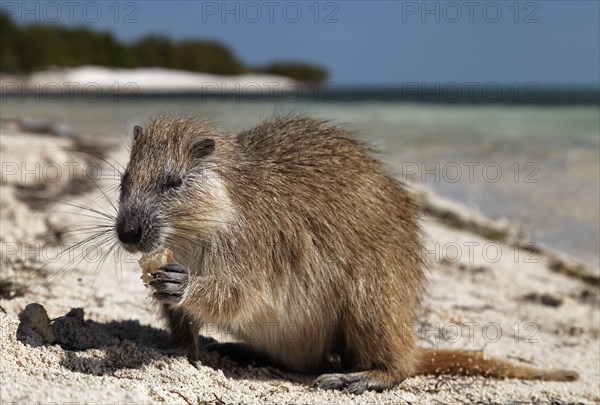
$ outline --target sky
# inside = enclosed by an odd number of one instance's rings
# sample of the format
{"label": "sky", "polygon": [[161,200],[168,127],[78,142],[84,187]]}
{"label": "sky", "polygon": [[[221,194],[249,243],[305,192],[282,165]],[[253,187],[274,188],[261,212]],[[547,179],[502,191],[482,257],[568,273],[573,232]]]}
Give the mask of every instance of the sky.
{"label": "sky", "polygon": [[522,85],[531,82],[541,85],[600,85],[600,0],[579,1],[516,1],[512,0],[484,1],[401,1],[228,1],[60,1],[2,1],[3,8],[19,23],[41,22],[73,26],[80,25],[113,33],[118,39],[129,42],[150,34],[165,35],[173,39],[209,39],[225,44],[245,65],[258,66],[277,61],[299,61],[319,64],[330,72],[329,80],[344,86],[398,86],[408,82],[444,83],[491,82]]}

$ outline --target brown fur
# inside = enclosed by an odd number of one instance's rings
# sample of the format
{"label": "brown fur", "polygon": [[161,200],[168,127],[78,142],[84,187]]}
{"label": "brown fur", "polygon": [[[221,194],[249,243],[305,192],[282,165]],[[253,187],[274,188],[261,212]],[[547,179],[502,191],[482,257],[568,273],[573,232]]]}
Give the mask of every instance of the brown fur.
{"label": "brown fur", "polygon": [[[339,355],[346,374],[323,374],[314,382],[317,387],[344,389],[352,393],[389,388],[412,375],[446,373],[567,380],[575,375],[516,367],[501,360],[486,360],[477,354],[417,349],[413,325],[425,282],[418,209],[401,183],[392,179],[366,146],[354,140],[343,130],[322,121],[303,118],[274,119],[235,136],[227,136],[208,123],[192,119],[161,117],[152,122],[134,141],[120,207],[139,204],[154,215],[148,230],[159,244],[172,247],[176,261],[190,274],[182,297],[164,301],[164,311],[177,344],[185,345],[194,359],[198,354],[196,335],[203,324],[214,323],[232,333],[253,350],[264,353],[287,368],[303,372],[326,370],[330,355]],[[185,174],[182,190],[163,193],[158,186],[168,171]],[[217,142],[214,152],[200,160],[190,157],[193,143],[209,138]]]}

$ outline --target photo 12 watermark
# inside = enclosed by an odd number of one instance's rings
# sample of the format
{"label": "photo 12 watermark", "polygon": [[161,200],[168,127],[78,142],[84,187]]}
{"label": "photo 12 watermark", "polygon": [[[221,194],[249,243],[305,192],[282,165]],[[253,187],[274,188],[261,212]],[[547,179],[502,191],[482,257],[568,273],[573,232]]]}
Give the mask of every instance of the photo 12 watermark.
{"label": "photo 12 watermark", "polygon": [[304,21],[320,24],[334,24],[339,22],[341,2],[298,1],[201,1],[201,23],[218,22],[225,24],[232,23],[275,23],[282,22],[295,24]]}
{"label": "photo 12 watermark", "polygon": [[[102,265],[110,263],[116,264],[123,263],[137,263],[139,258],[134,253],[130,253],[124,250],[114,250],[110,253],[108,248],[99,243],[97,239],[88,236],[77,241],[49,242],[35,241],[26,243],[21,241],[9,242],[0,242],[0,250],[4,259],[14,263],[38,263],[46,266],[59,263],[64,266],[93,264]],[[60,234],[61,230],[67,232],[71,231],[84,230],[90,235],[95,226],[84,223],[79,227],[71,227],[57,230]],[[118,241],[115,233],[113,242]],[[112,258],[106,256],[112,252]],[[101,231],[105,230],[96,226]]]}
{"label": "photo 12 watermark", "polygon": [[512,338],[515,343],[526,343],[531,344],[539,343],[538,334],[541,329],[538,323],[532,322],[514,322],[507,328],[503,328],[498,322],[488,322],[484,323],[476,322],[452,322],[444,323],[436,322],[432,324],[427,323],[403,324],[403,330],[407,333],[415,333],[422,341],[426,341],[437,344],[442,343],[453,343],[464,342],[473,343],[477,341],[482,341],[486,343],[498,343],[503,336],[508,336]]}
{"label": "photo 12 watermark", "polygon": [[117,183],[121,181],[121,176],[125,168],[116,161],[109,166],[103,165],[99,163],[91,161],[82,162],[74,160],[69,161],[55,162],[24,162],[2,161],[0,167],[0,180],[3,184],[8,183],[13,183],[35,185],[58,183],[62,181],[71,182],[83,180],[95,183],[101,180],[111,183]]}
{"label": "photo 12 watermark", "polygon": [[210,101],[254,103],[257,102],[282,102],[291,103],[304,102],[327,103],[335,103],[339,102],[339,94],[340,86],[334,82],[328,82],[312,85],[308,85],[295,81],[274,81],[266,80],[259,82],[246,82],[236,81],[232,82],[220,81],[208,81],[203,83],[196,94],[202,102],[206,102]]}
{"label": "photo 12 watermark", "polygon": [[0,5],[0,10],[20,23],[72,23],[76,22],[95,23],[102,21],[108,21],[118,24],[135,24],[140,22],[140,2],[126,1],[122,2],[118,1],[3,1]]}
{"label": "photo 12 watermark", "polygon": [[445,23],[449,24],[464,23],[487,23],[494,24],[503,21],[507,21],[517,24],[537,24],[540,20],[540,2],[528,1],[401,1],[401,23]]}
{"label": "photo 12 watermark", "polygon": [[420,162],[406,162],[402,162],[400,178],[404,181],[417,181],[423,183],[457,183],[461,182],[466,183],[475,183],[479,182],[492,183],[498,183],[504,180],[516,183],[536,184],[540,182],[538,176],[540,169],[538,163],[530,161],[528,162],[512,162],[480,161]]}
{"label": "photo 12 watermark", "polygon": [[24,103],[74,103],[82,101],[89,103],[94,103],[102,101],[111,101],[115,103],[135,103],[139,102],[139,85],[134,82],[127,82],[123,83],[115,82],[111,84],[107,84],[95,82],[54,81],[46,82],[29,82],[4,80],[0,82],[0,97],[3,103],[7,102],[12,99],[17,99]]}
{"label": "photo 12 watermark", "polygon": [[492,241],[487,242],[473,241],[464,241],[462,242],[448,242],[446,243],[436,242],[432,245],[428,244],[423,244],[422,249],[422,257],[425,262],[442,264],[455,263],[463,263],[474,264],[481,260],[487,264],[494,264],[500,262],[504,257],[508,257],[511,262],[518,263],[539,263],[539,259],[537,255],[539,251],[539,246],[534,242],[521,242],[508,245]]}
{"label": "photo 12 watermark", "polygon": [[448,82],[403,82],[401,86],[401,102],[435,103],[458,104],[467,104],[482,103],[486,104],[503,103],[519,103],[526,104],[539,102],[539,96],[540,86],[535,82],[516,82],[509,84],[504,84],[497,82],[487,82],[471,81],[455,82],[452,81]]}

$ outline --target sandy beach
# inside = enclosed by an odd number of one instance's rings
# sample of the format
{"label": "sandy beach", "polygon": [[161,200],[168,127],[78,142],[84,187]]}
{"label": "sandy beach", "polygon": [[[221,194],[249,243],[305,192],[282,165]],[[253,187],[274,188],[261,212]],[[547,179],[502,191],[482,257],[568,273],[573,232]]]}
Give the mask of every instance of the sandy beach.
{"label": "sandy beach", "polygon": [[[115,239],[107,236],[67,250],[86,237],[95,223],[106,223],[114,212],[110,201],[116,201],[118,177],[113,165],[125,165],[128,155],[125,145],[105,139],[100,143],[84,137],[28,133],[14,123],[5,123],[0,131],[0,157],[2,162],[0,230],[0,403],[157,403],[180,404],[222,403],[460,403],[600,403],[600,333],[599,284],[598,272],[549,250],[535,251],[517,226],[501,220],[491,220],[459,204],[442,199],[426,189],[414,186],[427,211],[422,223],[427,236],[426,255],[430,264],[429,285],[417,326],[422,346],[480,351],[486,355],[543,368],[563,368],[577,371],[581,378],[575,382],[540,382],[445,376],[411,378],[392,390],[359,396],[310,388],[313,375],[301,375],[267,367],[241,366],[214,353],[204,353],[199,370],[190,365],[184,355],[168,348],[166,326],[157,318],[157,310],[141,280],[136,256],[102,254],[95,247],[100,243],[108,250]],[[18,318],[27,305],[36,303],[44,307],[51,321],[54,336],[48,338]],[[80,205],[98,211],[90,219]],[[229,336],[213,331],[213,337],[223,341]]]}
{"label": "sandy beach", "polygon": [[0,81],[0,87],[5,94],[12,95],[30,91],[65,94],[84,94],[93,98],[103,94],[124,95],[172,93],[176,94],[201,93],[210,96],[225,94],[254,94],[273,95],[290,91],[297,91],[301,88],[300,84],[289,78],[276,75],[249,73],[235,76],[219,75],[156,67],[148,68],[122,69],[97,66],[80,66],[82,67],[56,69],[38,72],[25,77],[16,77],[4,74]]}

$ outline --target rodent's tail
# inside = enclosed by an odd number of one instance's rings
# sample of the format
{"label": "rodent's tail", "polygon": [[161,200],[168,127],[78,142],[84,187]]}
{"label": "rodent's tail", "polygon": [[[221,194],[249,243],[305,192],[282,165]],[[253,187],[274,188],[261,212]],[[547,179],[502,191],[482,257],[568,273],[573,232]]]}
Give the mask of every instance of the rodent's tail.
{"label": "rodent's tail", "polygon": [[486,359],[481,353],[464,351],[438,350],[421,348],[419,349],[420,361],[415,375],[440,375],[447,374],[451,375],[484,376],[496,378],[515,378],[525,380],[566,381],[576,381],[579,377],[578,372],[567,370],[543,370],[525,366],[518,366],[504,360],[492,358]]}

